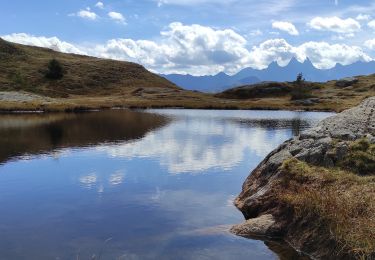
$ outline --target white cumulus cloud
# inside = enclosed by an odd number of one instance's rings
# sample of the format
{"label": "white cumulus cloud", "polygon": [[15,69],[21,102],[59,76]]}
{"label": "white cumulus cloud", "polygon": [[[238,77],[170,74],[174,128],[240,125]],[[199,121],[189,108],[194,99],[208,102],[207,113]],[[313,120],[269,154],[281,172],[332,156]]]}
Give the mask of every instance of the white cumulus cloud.
{"label": "white cumulus cloud", "polygon": [[216,30],[212,28],[199,25],[184,25],[180,23],[171,23],[166,31],[161,32],[162,39],[158,42],[146,40],[118,39],[111,40],[104,44],[97,47],[95,51],[102,56],[108,58],[119,58],[119,57],[141,63],[156,71],[181,72],[196,74],[198,73],[207,74],[216,73],[223,70],[235,71],[241,68],[246,62],[249,56],[249,52],[246,47],[247,42],[245,38],[230,29],[222,30]]}
{"label": "white cumulus cloud", "polygon": [[370,27],[371,29],[375,29],[375,20],[370,21],[367,25],[369,26],[367,27]]}
{"label": "white cumulus cloud", "polygon": [[95,7],[102,9],[104,8],[104,3],[99,1],[99,3],[98,1],[95,5]]}
{"label": "white cumulus cloud", "polygon": [[[370,56],[364,52],[362,48],[352,45],[312,41],[303,43],[299,45],[293,45],[281,38],[267,40],[252,47],[243,36],[231,29],[216,29],[209,27],[195,24],[191,25],[185,25],[178,22],[170,24],[166,30],[162,31],[159,40],[138,40],[118,38],[109,40],[103,43],[77,46],[55,38],[38,37],[26,34],[13,34],[2,37],[7,40],[24,44],[53,48],[63,52],[79,53],[99,57],[119,60],[132,61],[143,65],[150,70],[160,73],[175,73],[199,75],[212,75],[223,71],[229,74],[233,74],[246,67],[264,69],[272,62],[276,61],[281,66],[287,65],[291,58],[295,57],[302,62],[308,57],[317,68],[325,69],[333,67],[337,62],[346,65],[359,61],[368,61],[372,60]],[[369,42],[364,46],[369,47]]]}
{"label": "white cumulus cloud", "polygon": [[344,65],[348,65],[353,63],[357,61],[363,61],[368,62],[373,59],[365,53],[360,47],[356,46],[351,46],[344,44],[330,44],[326,42],[314,42],[310,41],[312,42],[307,42],[297,47],[297,55],[302,58],[307,57],[313,62],[315,66],[322,69],[326,69],[334,67],[338,63]]}
{"label": "white cumulus cloud", "polygon": [[62,41],[56,37],[43,37],[22,33],[16,33],[8,35],[2,36],[1,36],[3,39],[8,41],[26,45],[42,47],[53,49],[53,50],[68,53],[82,54],[86,54],[86,52],[70,43],[63,41]]}
{"label": "white cumulus cloud", "polygon": [[76,15],[82,18],[90,20],[96,20],[98,17],[98,15],[94,12],[91,11],[90,8],[85,9],[87,10],[80,10]]}
{"label": "white cumulus cloud", "polygon": [[294,57],[296,52],[294,47],[288,43],[285,39],[271,39],[264,42],[257,46],[254,46],[249,54],[249,58],[248,62],[250,66],[255,68],[262,69],[266,68],[271,62],[276,61],[281,65],[285,65],[289,62],[292,57]]}
{"label": "white cumulus cloud", "polygon": [[338,17],[334,16],[335,17],[316,17],[311,20],[307,25],[313,29],[321,31],[327,31],[334,32],[340,34],[351,35],[357,32],[361,29],[361,26],[359,22],[352,18],[342,19]]}
{"label": "white cumulus cloud", "polygon": [[264,42],[257,46],[253,47],[252,51],[251,51],[248,65],[255,68],[266,68],[271,62],[276,61],[279,65],[283,66],[287,65],[292,57],[296,57],[302,63],[307,57],[311,60],[315,67],[322,69],[328,69],[334,67],[338,63],[345,65],[353,63],[360,60],[363,61],[370,61],[373,59],[368,55],[358,46],[351,46],[344,44],[332,44],[325,42],[315,42],[313,41],[304,43],[300,45],[294,46],[290,44],[284,39],[272,39]]}
{"label": "white cumulus cloud", "polygon": [[125,18],[121,13],[115,12],[111,11],[113,12],[109,12],[108,15],[110,18],[111,19],[118,22],[125,24],[126,23],[126,19]]}
{"label": "white cumulus cloud", "polygon": [[359,14],[356,18],[356,20],[361,21],[367,21],[371,19],[371,16],[367,14]]}
{"label": "white cumulus cloud", "polygon": [[272,28],[280,30],[286,32],[291,35],[299,35],[299,33],[294,24],[290,23],[291,22],[280,21],[276,21],[272,23]]}
{"label": "white cumulus cloud", "polygon": [[366,45],[364,46],[372,50],[375,50],[375,39],[371,39],[366,41],[365,41],[364,45]]}

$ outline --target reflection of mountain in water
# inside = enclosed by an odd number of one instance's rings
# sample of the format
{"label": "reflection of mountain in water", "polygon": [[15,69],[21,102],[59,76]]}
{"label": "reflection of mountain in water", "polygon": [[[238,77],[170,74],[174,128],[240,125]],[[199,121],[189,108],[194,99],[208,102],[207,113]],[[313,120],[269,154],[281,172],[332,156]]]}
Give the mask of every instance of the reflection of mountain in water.
{"label": "reflection of mountain in water", "polygon": [[271,119],[237,119],[233,120],[234,122],[246,125],[246,126],[251,127],[267,129],[271,130],[272,129],[291,129],[294,136],[296,136],[300,134],[300,132],[310,127],[311,127],[311,122],[297,117],[298,118],[282,119],[277,119],[279,120]]}
{"label": "reflection of mountain in water", "polygon": [[106,111],[92,113],[76,114],[18,115],[4,115],[0,116],[0,162],[3,162],[13,157],[28,154],[36,154],[51,151],[58,148],[71,147],[80,147],[94,145],[102,143],[117,142],[141,138],[148,132],[164,125],[169,121],[166,118],[160,115],[122,110]]}

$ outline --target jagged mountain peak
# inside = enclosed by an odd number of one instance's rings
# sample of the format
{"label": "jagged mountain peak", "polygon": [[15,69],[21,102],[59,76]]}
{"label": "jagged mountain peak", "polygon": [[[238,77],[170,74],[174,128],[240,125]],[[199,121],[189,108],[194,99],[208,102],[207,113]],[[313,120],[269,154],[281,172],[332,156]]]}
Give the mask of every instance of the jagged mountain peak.
{"label": "jagged mountain peak", "polygon": [[307,57],[304,61],[303,63],[304,65],[308,65],[315,68],[315,67],[311,60]]}
{"label": "jagged mountain peak", "polygon": [[298,61],[296,57],[292,57],[287,66],[296,65],[301,65],[302,63]]}
{"label": "jagged mountain peak", "polygon": [[300,62],[296,57],[292,57],[292,59],[291,59],[286,67],[295,67],[308,68],[310,67],[315,68],[315,67],[309,58],[306,58],[304,61]]}
{"label": "jagged mountain peak", "polygon": [[281,68],[281,67],[278,63],[277,61],[274,61],[270,63],[268,67],[269,68],[263,69],[265,70],[269,70]]}
{"label": "jagged mountain peak", "polygon": [[215,75],[213,76],[224,77],[230,76],[224,72],[220,72]]}
{"label": "jagged mountain peak", "polygon": [[317,69],[308,57],[303,62],[299,62],[297,58],[293,57],[287,65],[283,67],[279,65],[276,61],[271,62],[267,69],[254,69],[250,67],[242,69],[241,71],[234,75],[230,76],[224,73],[219,73],[215,76],[197,77],[186,77],[180,74],[177,78],[166,75],[166,78],[178,85],[184,88],[192,90],[197,90],[209,92],[217,92],[217,91],[246,84],[251,84],[263,81],[276,81],[281,82],[290,81],[294,81],[298,73],[303,73],[303,74],[307,81],[321,82],[359,75],[367,75],[375,73],[375,61],[368,62],[360,61],[354,63],[350,65],[346,65],[336,64],[336,66],[330,69]]}

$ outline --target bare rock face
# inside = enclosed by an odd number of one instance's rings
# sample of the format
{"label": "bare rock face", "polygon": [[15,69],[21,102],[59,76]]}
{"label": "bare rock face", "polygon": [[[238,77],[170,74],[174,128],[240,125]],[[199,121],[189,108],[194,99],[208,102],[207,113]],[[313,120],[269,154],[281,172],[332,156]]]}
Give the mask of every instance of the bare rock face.
{"label": "bare rock face", "polygon": [[301,135],[301,138],[308,138],[312,136],[328,136],[334,138],[345,140],[354,140],[359,138],[364,137],[369,134],[373,136],[375,135],[375,96],[364,101],[358,106],[354,108],[345,111],[335,116],[326,119],[319,123],[317,127],[308,131]]}
{"label": "bare rock face", "polygon": [[371,142],[375,142],[375,96],[364,101],[358,106],[326,119],[320,122],[316,127],[304,132],[298,137],[287,141],[272,152],[260,163],[243,184],[242,191],[235,201],[235,205],[243,214],[247,220],[244,224],[233,227],[232,232],[242,236],[273,236],[282,233],[283,224],[281,214],[286,214],[280,212],[280,205],[276,206],[273,200],[273,190],[279,180],[280,168],[284,161],[293,157],[314,165],[329,167],[333,166],[345,156],[349,148],[348,142],[365,137]]}

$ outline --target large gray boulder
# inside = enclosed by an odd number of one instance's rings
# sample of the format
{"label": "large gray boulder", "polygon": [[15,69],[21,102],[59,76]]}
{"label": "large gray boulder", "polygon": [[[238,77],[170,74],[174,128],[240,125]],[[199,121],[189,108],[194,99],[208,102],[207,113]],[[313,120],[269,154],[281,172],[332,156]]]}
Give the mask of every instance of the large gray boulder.
{"label": "large gray boulder", "polygon": [[293,157],[314,165],[329,167],[333,166],[343,158],[348,151],[349,147],[348,142],[366,137],[371,142],[375,142],[375,96],[365,100],[358,106],[326,119],[320,122],[316,127],[304,132],[299,136],[285,142],[266,157],[247,178],[243,185],[241,194],[236,198],[235,203],[236,207],[241,210],[247,221],[244,223],[233,227],[231,232],[243,236],[277,236],[281,231],[283,223],[278,222],[278,215],[280,210],[272,200],[273,196],[273,189],[279,181],[280,167],[284,161]]}

